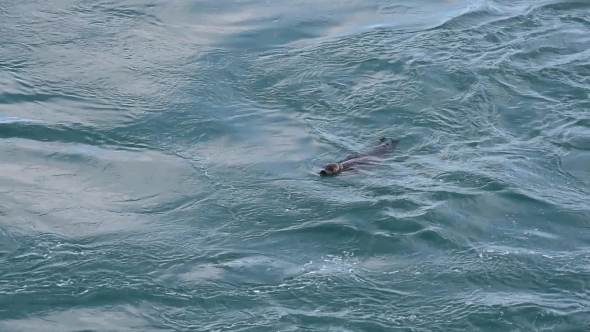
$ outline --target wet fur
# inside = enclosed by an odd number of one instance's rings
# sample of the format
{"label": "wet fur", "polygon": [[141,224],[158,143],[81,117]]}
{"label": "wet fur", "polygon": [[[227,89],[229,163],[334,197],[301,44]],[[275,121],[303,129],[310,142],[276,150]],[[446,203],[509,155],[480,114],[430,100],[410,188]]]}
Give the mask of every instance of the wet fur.
{"label": "wet fur", "polygon": [[352,170],[357,166],[370,164],[394,152],[399,142],[398,140],[381,138],[377,146],[367,153],[352,155],[338,162],[325,165],[319,175],[326,176],[335,175]]}

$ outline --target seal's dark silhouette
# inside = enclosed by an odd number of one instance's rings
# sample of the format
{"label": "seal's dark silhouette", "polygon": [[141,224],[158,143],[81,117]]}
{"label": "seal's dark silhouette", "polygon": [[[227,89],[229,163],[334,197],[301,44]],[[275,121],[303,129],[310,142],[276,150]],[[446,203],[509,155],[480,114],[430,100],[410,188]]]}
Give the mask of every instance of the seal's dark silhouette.
{"label": "seal's dark silhouette", "polygon": [[343,160],[325,165],[319,173],[322,176],[330,176],[337,175],[341,173],[353,170],[358,166],[371,164],[394,152],[400,140],[390,139],[383,138],[379,139],[379,144],[372,150],[367,153],[354,155],[350,156]]}

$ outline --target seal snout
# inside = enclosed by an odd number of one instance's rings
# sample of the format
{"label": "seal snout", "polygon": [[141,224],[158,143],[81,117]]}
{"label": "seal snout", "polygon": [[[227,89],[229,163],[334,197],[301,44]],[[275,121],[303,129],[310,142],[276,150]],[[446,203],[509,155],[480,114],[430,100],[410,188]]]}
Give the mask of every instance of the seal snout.
{"label": "seal snout", "polygon": [[322,170],[318,173],[322,176],[324,176],[328,175],[326,171],[324,170]]}

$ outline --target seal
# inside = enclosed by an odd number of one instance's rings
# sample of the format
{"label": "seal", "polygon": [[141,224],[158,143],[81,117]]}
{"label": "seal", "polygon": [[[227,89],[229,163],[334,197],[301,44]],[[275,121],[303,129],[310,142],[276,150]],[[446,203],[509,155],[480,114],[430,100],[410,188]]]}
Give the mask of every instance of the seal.
{"label": "seal", "polygon": [[389,140],[384,137],[379,140],[378,145],[367,153],[363,154],[352,155],[343,160],[325,165],[319,173],[322,176],[330,176],[337,175],[343,172],[354,170],[357,166],[370,164],[394,152],[400,140],[389,139]]}

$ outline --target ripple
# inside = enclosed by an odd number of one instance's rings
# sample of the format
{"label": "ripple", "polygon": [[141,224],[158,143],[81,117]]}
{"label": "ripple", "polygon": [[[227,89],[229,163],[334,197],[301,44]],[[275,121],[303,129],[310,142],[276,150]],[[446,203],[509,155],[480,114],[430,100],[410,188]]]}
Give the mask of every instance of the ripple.
{"label": "ripple", "polygon": [[[57,143],[52,144],[27,140],[15,140],[11,143],[3,143],[2,154],[6,156],[13,155],[11,163],[5,163],[2,167],[2,182],[11,185],[3,193],[4,199],[24,208],[28,215],[38,216],[32,220],[26,221],[21,216],[19,222],[13,221],[12,225],[22,227],[26,224],[48,230],[53,229],[70,234],[115,232],[137,228],[145,223],[137,216],[133,216],[132,210],[144,209],[153,204],[160,204],[166,200],[176,196],[173,191],[167,193],[166,184],[174,186],[176,193],[180,193],[179,188],[171,182],[171,177],[181,181],[192,172],[190,167],[179,163],[173,158],[150,152],[115,151],[89,146],[73,147],[69,144]],[[159,173],[158,168],[166,160],[173,167],[178,167],[179,173],[173,176]],[[143,171],[139,176],[134,173],[135,167],[141,167]],[[41,159],[42,163],[32,163]],[[137,188],[143,188],[136,193]]]}
{"label": "ripple", "polygon": [[[81,309],[57,311],[47,314],[42,317],[36,317],[23,320],[16,320],[14,319],[4,320],[0,325],[12,331],[27,331],[41,329],[49,332],[54,331],[61,331],[75,329],[84,329],[88,330],[99,329],[115,329],[125,331],[131,331],[139,328],[146,331],[158,331],[158,329],[151,327],[149,321],[140,315],[135,308],[128,306],[121,306],[112,310],[100,309]],[[53,323],[48,325],[46,321],[50,321]]]}

